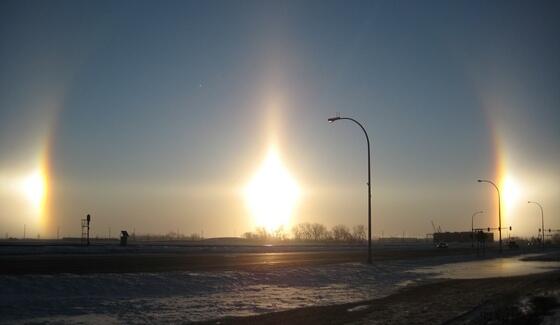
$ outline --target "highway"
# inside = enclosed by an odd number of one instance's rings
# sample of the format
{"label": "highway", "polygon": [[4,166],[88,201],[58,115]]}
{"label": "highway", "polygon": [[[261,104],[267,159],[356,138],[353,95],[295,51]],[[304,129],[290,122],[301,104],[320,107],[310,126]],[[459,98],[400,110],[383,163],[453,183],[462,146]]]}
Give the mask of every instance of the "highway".
{"label": "highway", "polygon": [[[367,255],[367,249],[349,249],[319,250],[253,253],[219,252],[132,253],[121,253],[123,252],[92,254],[19,254],[0,255],[0,274],[41,274],[74,273],[79,274],[98,273],[190,271],[243,270],[257,271],[264,268],[317,265],[366,261]],[[471,250],[467,248],[460,248],[438,249],[433,248],[419,249],[404,249],[380,249],[374,250],[374,261],[421,258],[432,256],[445,256],[471,254]]]}

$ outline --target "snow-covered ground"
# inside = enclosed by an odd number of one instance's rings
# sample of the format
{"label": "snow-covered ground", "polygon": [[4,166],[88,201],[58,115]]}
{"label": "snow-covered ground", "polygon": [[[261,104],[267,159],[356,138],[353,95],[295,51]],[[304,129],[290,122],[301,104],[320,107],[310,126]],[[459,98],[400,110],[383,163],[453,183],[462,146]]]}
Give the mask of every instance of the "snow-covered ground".
{"label": "snow-covered ground", "polygon": [[441,264],[460,261],[465,257],[439,257],[406,261],[387,261],[369,265],[358,263],[318,266],[282,268],[250,272],[240,271],[205,272],[123,273],[115,273],[80,275],[71,274],[0,276],[0,323],[105,323],[186,322],[212,319],[227,316],[250,315],[314,305],[325,305],[356,301],[389,295],[402,286],[434,281],[433,276],[446,270]]}
{"label": "snow-covered ground", "polygon": [[333,304],[383,296],[392,293],[402,281],[419,281],[417,274],[404,272],[412,266],[406,263],[384,263],[380,266],[372,266],[356,263],[324,266],[289,268],[255,272],[233,271],[195,273],[191,272],[139,273],[76,275],[69,274],[49,275],[0,276],[0,312],[2,320],[41,321],[63,320],[67,322],[97,320],[104,316],[104,322],[108,320],[130,323],[150,321],[170,322],[203,320],[233,315],[249,315],[313,305]]}

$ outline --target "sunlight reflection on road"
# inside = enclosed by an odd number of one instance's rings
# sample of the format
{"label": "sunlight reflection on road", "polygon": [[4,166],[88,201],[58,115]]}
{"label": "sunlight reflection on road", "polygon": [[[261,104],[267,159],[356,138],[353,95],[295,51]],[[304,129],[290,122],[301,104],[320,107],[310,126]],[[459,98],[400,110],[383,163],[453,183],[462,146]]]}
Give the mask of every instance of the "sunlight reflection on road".
{"label": "sunlight reflection on road", "polygon": [[520,259],[529,256],[523,256],[519,257],[500,258],[478,261],[474,261],[446,264],[428,267],[418,268],[410,272],[424,274],[432,274],[434,278],[465,279],[473,279],[499,277],[518,276],[545,272],[560,269],[560,262],[540,261],[524,261]]}

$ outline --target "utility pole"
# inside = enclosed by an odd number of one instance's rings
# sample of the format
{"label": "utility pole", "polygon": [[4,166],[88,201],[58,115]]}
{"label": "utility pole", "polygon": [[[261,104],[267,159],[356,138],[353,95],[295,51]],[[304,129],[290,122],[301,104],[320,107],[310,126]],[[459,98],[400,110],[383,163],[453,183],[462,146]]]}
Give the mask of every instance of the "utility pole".
{"label": "utility pole", "polygon": [[501,222],[501,200],[500,191],[497,185],[493,182],[489,180],[483,180],[479,179],[478,182],[482,184],[482,182],[491,184],[496,190],[498,195],[498,214],[499,224],[498,228],[499,236],[499,249],[500,255],[503,251],[502,246],[502,238],[501,229],[502,231]]}
{"label": "utility pole", "polygon": [[87,224],[87,246],[91,245],[90,244],[90,226],[91,216],[89,214],[86,216]]}
{"label": "utility pole", "polygon": [[348,120],[353,122],[359,126],[362,130],[365,136],[367,144],[367,155],[368,169],[367,173],[368,177],[367,182],[368,215],[368,257],[367,262],[372,265],[372,236],[371,207],[371,157],[370,142],[369,137],[364,127],[356,120],[352,118],[348,117],[343,117],[337,116],[335,117],[328,118],[328,122],[332,123],[339,120]]}
{"label": "utility pole", "polygon": [[540,203],[533,201],[528,201],[528,204],[535,204],[540,208],[541,214],[541,218],[542,240],[541,245],[542,249],[544,249],[545,241],[545,237],[544,218],[544,214],[542,205]]}
{"label": "utility pole", "polygon": [[480,214],[484,212],[484,211],[480,210],[482,211],[478,211],[472,214],[471,219],[471,248],[474,248],[474,217],[478,214]]}

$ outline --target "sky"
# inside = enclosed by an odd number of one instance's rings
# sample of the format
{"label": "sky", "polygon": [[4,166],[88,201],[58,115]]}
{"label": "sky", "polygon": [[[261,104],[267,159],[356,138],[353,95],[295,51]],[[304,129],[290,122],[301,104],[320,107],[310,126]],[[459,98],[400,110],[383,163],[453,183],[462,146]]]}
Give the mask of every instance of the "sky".
{"label": "sky", "polygon": [[[560,3],[550,1],[65,1],[1,1],[0,6],[0,236],[22,237],[24,224],[28,237],[79,236],[81,219],[91,213],[93,236],[104,236],[124,229],[138,233],[202,233],[206,236],[237,236],[263,225],[263,218],[281,218],[286,228],[301,222],[318,222],[327,226],[367,224],[367,159],[365,138],[361,130],[350,121],[327,122],[328,116],[350,116],[362,122],[372,141],[372,212],[374,237],[402,235],[422,237],[432,232],[431,220],[445,231],[466,231],[471,229],[471,214],[482,209],[486,212],[476,216],[475,227],[498,227],[496,191],[488,184],[475,182],[480,178],[496,181],[502,192],[502,227],[512,226],[512,236],[535,236],[540,226],[540,211],[527,200],[541,202],[545,212],[545,228],[560,229]],[[272,191],[251,188],[252,197],[248,199],[248,184],[270,184],[275,181]],[[263,165],[281,168],[274,177],[255,180],[267,170]]]}

